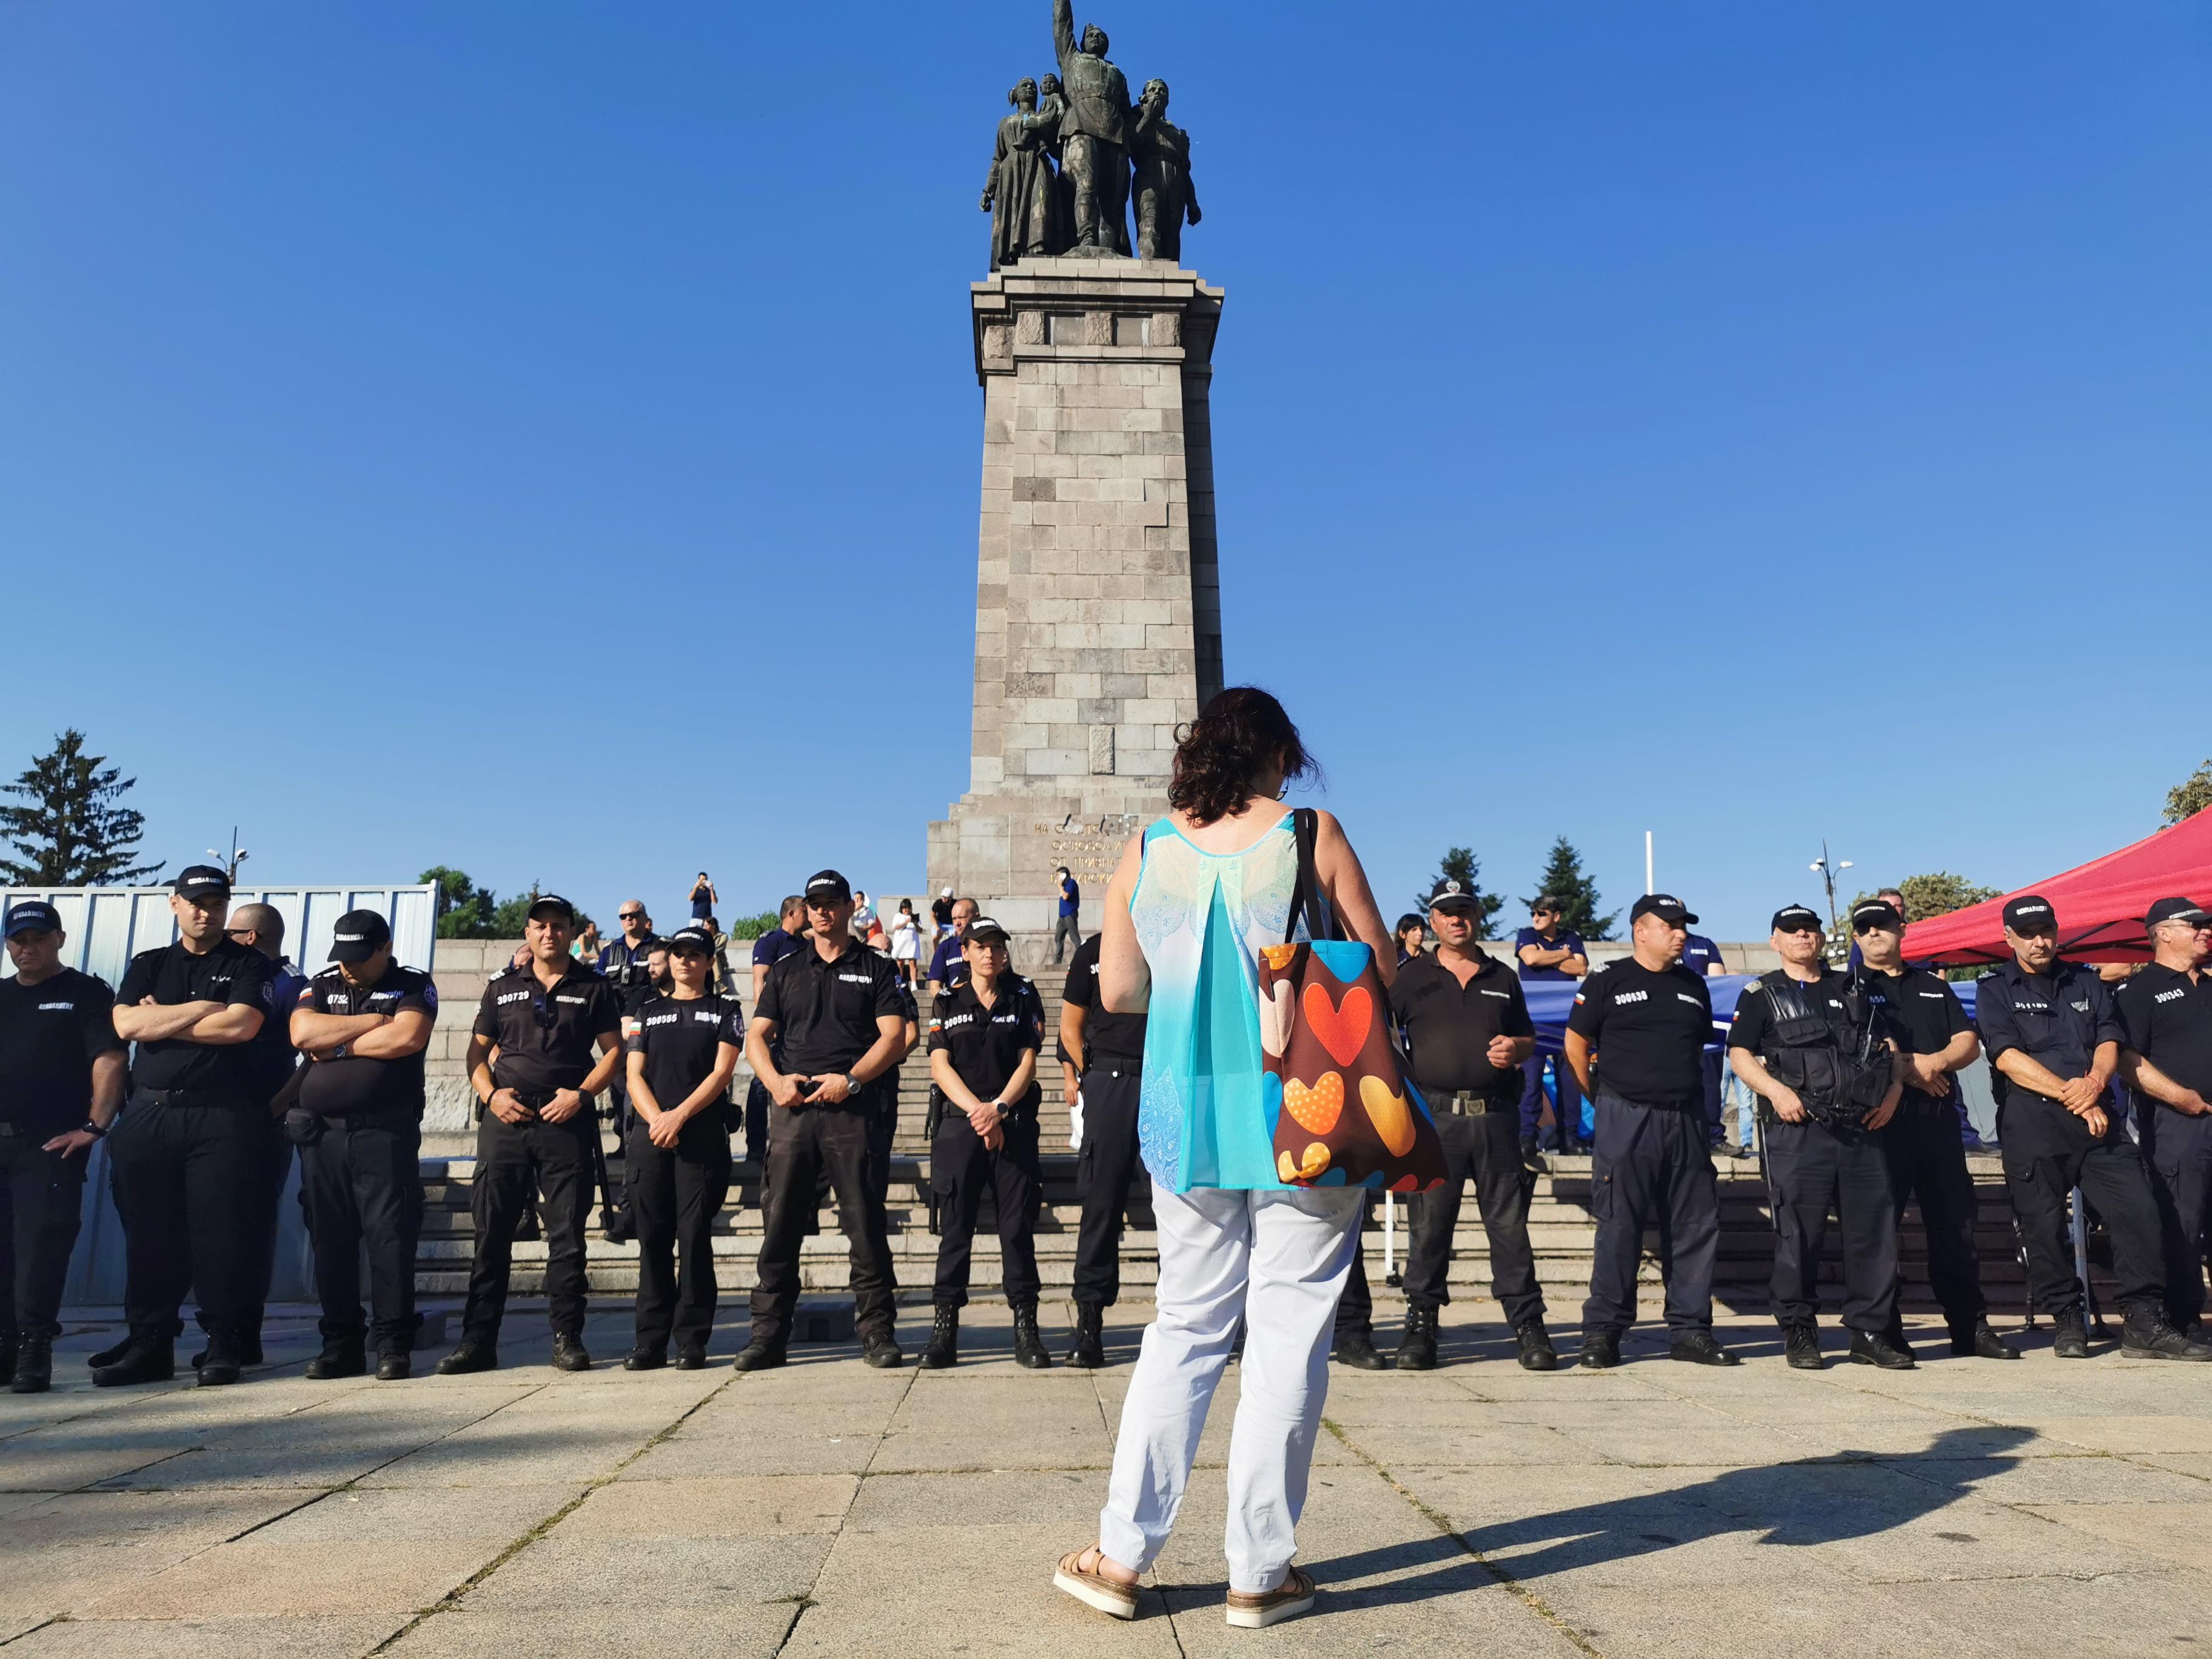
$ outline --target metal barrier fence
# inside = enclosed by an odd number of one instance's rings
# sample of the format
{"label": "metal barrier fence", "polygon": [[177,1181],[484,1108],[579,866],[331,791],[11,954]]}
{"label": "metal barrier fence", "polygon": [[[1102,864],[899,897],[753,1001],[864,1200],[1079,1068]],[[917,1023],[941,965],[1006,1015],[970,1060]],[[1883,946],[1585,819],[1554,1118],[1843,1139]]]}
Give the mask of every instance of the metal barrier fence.
{"label": "metal barrier fence", "polygon": [[[414,885],[325,885],[234,889],[231,905],[261,902],[276,908],[286,921],[285,951],[302,973],[313,974],[325,965],[335,923],[348,910],[367,908],[385,915],[392,927],[396,959],[407,965],[431,969],[434,947],[435,887]],[[36,897],[55,905],[67,937],[64,963],[117,987],[132,955],[173,943],[176,933],[167,887],[156,888],[7,888],[0,890],[0,904]],[[83,1202],[82,1222],[64,1295],[70,1305],[111,1305],[122,1301],[125,1267],[121,1227],[112,1202],[105,1145],[93,1147]],[[296,1158],[288,1174],[282,1201],[272,1299],[313,1299],[312,1261],[297,1197],[299,1179]],[[0,975],[9,975],[13,966],[0,956]]]}

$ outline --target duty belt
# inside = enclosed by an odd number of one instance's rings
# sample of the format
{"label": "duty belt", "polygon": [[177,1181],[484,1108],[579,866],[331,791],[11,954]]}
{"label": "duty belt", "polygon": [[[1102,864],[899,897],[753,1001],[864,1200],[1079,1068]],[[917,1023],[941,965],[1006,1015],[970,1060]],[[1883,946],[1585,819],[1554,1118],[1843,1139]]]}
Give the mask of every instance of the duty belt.
{"label": "duty belt", "polygon": [[1433,1112],[1461,1115],[1484,1115],[1517,1109],[1517,1099],[1510,1103],[1503,1097],[1474,1091],[1456,1091],[1423,1093]]}
{"label": "duty belt", "polygon": [[129,1103],[163,1106],[190,1107],[239,1107],[249,1103],[242,1091],[204,1088],[153,1089],[142,1087],[133,1091]]}

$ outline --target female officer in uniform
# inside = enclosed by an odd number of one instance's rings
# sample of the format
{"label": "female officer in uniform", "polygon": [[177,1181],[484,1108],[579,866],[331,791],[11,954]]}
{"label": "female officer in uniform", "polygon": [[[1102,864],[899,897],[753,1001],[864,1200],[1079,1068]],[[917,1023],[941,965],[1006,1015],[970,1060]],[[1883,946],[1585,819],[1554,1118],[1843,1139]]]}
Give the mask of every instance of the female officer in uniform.
{"label": "female officer in uniform", "polygon": [[713,994],[708,982],[714,942],[702,927],[688,927],[670,936],[665,988],[640,1003],[627,1041],[629,1092],[633,1117],[627,1148],[627,1188],[641,1249],[634,1346],[624,1368],[640,1371],[664,1366],[672,1331],[678,1369],[701,1369],[714,1318],[717,1292],[711,1249],[713,1223],[727,1194],[732,1170],[727,1092],[742,1048],[744,1032],[738,1000]]}
{"label": "female officer in uniform", "polygon": [[941,1201],[942,1231],[935,1283],[935,1323],[921,1363],[933,1369],[951,1366],[957,1358],[958,1310],[967,1299],[972,1240],[984,1187],[994,1188],[1005,1287],[1014,1318],[1016,1361],[1028,1369],[1050,1365],[1036,1323],[1040,1283],[1032,1236],[1041,1188],[1037,1111],[1042,1095],[1036,1074],[1044,1035],[1044,1010],[1033,984],[1010,971],[1006,932],[994,921],[979,917],[969,925],[961,948],[968,974],[935,999],[928,1039],[932,1077],[948,1106],[931,1146],[932,1180]]}

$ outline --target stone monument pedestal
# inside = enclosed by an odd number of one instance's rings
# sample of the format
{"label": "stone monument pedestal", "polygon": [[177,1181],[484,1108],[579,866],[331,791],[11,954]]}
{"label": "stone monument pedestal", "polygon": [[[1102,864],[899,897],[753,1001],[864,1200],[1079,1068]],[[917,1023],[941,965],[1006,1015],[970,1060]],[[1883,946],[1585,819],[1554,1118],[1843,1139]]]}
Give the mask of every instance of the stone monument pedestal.
{"label": "stone monument pedestal", "polygon": [[1026,259],[971,286],[975,356],[985,403],[969,788],[928,831],[928,886],[969,895],[1018,935],[1048,934],[1056,913],[1054,868],[1066,864],[1084,888],[1086,933],[1125,837],[1164,810],[1176,729],[1223,685],[1209,404],[1212,351],[1224,293],[1164,260]]}

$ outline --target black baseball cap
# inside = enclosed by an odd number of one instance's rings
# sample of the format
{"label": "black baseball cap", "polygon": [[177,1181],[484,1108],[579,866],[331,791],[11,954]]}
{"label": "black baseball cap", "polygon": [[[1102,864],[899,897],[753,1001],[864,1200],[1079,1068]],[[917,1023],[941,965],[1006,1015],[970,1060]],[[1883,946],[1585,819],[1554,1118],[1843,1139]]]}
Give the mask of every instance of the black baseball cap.
{"label": "black baseball cap", "polygon": [[31,931],[59,931],[62,926],[59,914],[52,905],[44,901],[30,899],[17,901],[7,908],[4,923],[4,936],[11,938],[21,933]]}
{"label": "black baseball cap", "polygon": [[1772,915],[1770,931],[1780,932],[1820,931],[1825,927],[1819,915],[1808,906],[1793,903],[1784,907]]}
{"label": "black baseball cap", "polygon": [[549,893],[538,896],[532,902],[526,914],[526,919],[536,920],[542,911],[551,910],[559,912],[572,927],[576,924],[577,915],[574,906],[562,896]]}
{"label": "black baseball cap", "polygon": [[1429,897],[1429,908],[1449,913],[1459,911],[1480,915],[1482,908],[1480,902],[1461,881],[1447,878],[1437,883]]}
{"label": "black baseball cap", "polygon": [[2054,908],[2048,900],[2039,895],[2024,894],[2009,900],[2003,907],[2002,914],[2002,925],[2008,929],[2021,934],[2030,934],[2047,931],[2055,933],[2057,926]]}
{"label": "black baseball cap", "polygon": [[173,891],[185,898],[197,901],[216,896],[228,898],[232,890],[232,884],[227,872],[220,867],[204,865],[192,865],[181,869],[173,882]]}
{"label": "black baseball cap", "polygon": [[716,949],[714,935],[703,927],[691,924],[653,942],[672,953],[680,948],[693,948],[711,957]]}
{"label": "black baseball cap", "polygon": [[1871,928],[1901,929],[1904,921],[1895,906],[1886,900],[1876,898],[1862,901],[1854,906],[1850,913],[1850,921],[1855,931]]}
{"label": "black baseball cap", "polygon": [[1632,923],[1646,915],[1656,915],[1670,924],[1688,926],[1697,923],[1699,919],[1695,914],[1688,912],[1678,897],[1664,893],[1646,894],[1637,900],[1632,908],[1630,920]]}
{"label": "black baseball cap", "polygon": [[842,874],[833,869],[825,869],[811,877],[804,886],[804,896],[806,902],[814,905],[829,906],[849,902],[853,896],[849,883]]}
{"label": "black baseball cap", "polygon": [[357,965],[370,959],[392,938],[388,922],[381,914],[373,910],[357,909],[342,915],[336,925],[328,961]]}
{"label": "black baseball cap", "polygon": [[[2187,897],[2175,896],[2159,900],[2150,907],[2146,918],[2147,927],[2154,927],[2168,921],[2184,921],[2200,927],[2212,921],[2212,915]],[[12,912],[9,930],[13,931]]]}
{"label": "black baseball cap", "polygon": [[1010,936],[1005,926],[993,918],[979,916],[969,924],[963,938],[963,945],[967,943],[1008,942]]}

